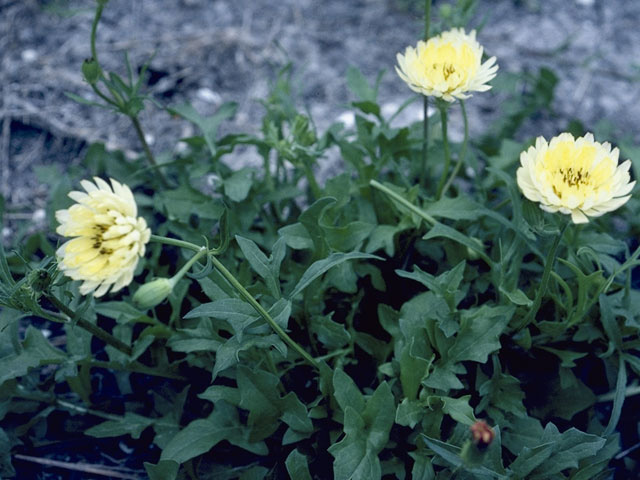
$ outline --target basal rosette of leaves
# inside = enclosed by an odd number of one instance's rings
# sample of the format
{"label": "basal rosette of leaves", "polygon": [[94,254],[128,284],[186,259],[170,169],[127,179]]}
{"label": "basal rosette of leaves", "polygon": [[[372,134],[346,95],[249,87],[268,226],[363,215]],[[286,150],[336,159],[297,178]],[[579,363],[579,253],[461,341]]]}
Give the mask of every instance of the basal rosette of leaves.
{"label": "basal rosette of leaves", "polygon": [[[447,135],[427,137],[428,168],[422,172],[424,124],[398,125],[382,113],[376,83],[352,68],[345,77],[353,97],[354,129],[339,123],[320,133],[291,96],[291,67],[282,69],[267,100],[259,134],[217,132],[221,124],[236,112],[229,102],[208,116],[189,105],[167,105],[167,111],[200,129],[163,162],[145,142],[134,161],[94,143],[81,165],[49,167],[51,230],[18,238],[0,251],[0,475],[4,478],[34,478],[48,470],[35,460],[48,455],[68,472],[71,464],[89,464],[107,474],[155,480],[243,478],[342,479],[565,479],[636,478],[638,469],[640,284],[638,276],[639,200],[632,183],[638,174],[637,147],[596,130],[591,137],[574,121],[570,132],[550,142],[522,137],[530,118],[552,111],[555,76],[548,68],[533,74],[500,73],[492,89],[508,99],[504,115],[481,136],[450,143]],[[89,88],[111,110],[129,118],[145,139],[138,109],[158,107],[145,103],[144,70],[125,64],[125,80],[100,66],[97,27],[106,2],[99,2],[92,32]],[[89,239],[113,230],[117,249],[136,252],[97,284],[71,273],[107,253],[82,240],[83,254],[69,267],[67,240],[53,233],[61,225],[60,235]],[[435,13],[443,32],[462,25],[445,22],[469,17],[465,2]],[[341,154],[344,172],[319,180],[313,173],[332,151]],[[237,167],[234,159],[250,148],[264,160],[263,167]],[[444,113],[467,116],[462,102],[454,102]],[[632,163],[622,163],[604,140],[612,141]],[[590,220],[576,226],[568,216],[577,209]],[[446,127],[447,114],[428,119],[430,127]],[[444,168],[445,150],[462,167]],[[588,187],[578,202],[570,198],[575,190]]]}

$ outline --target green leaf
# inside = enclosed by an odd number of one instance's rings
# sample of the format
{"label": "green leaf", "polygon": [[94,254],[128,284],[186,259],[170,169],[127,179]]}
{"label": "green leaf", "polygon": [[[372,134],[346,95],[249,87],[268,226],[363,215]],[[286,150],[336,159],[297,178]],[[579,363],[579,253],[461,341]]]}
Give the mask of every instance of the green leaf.
{"label": "green leaf", "polygon": [[298,398],[294,392],[290,392],[286,396],[282,398],[281,406],[282,414],[282,421],[298,432],[310,433],[313,432],[313,426],[306,407]]}
{"label": "green leaf", "polygon": [[447,462],[455,467],[459,467],[462,466],[462,460],[460,456],[461,451],[460,447],[455,446],[427,436],[423,434],[424,441],[431,450]]}
{"label": "green leaf", "polygon": [[428,372],[429,361],[417,355],[411,351],[416,338],[411,338],[409,343],[405,344],[400,356],[400,379],[404,395],[410,400],[417,399],[419,388],[423,379]]}
{"label": "green leaf", "polygon": [[340,369],[335,369],[333,377],[334,396],[343,411],[345,411],[347,406],[350,406],[358,412],[362,412],[365,407],[364,397],[350,376]]}
{"label": "green leaf", "polygon": [[463,278],[466,262],[462,261],[450,270],[443,273],[436,277],[422,270],[418,266],[414,266],[414,272],[408,272],[396,269],[395,273],[404,278],[408,278],[419,282],[423,284],[437,295],[445,299],[451,311],[455,310],[458,303],[464,298],[465,292],[460,291],[459,286]]}
{"label": "green leaf", "polygon": [[368,435],[367,440],[367,450],[372,449],[376,454],[380,452],[388,442],[390,430],[394,422],[396,409],[395,404],[394,397],[391,391],[391,387],[386,382],[382,382],[367,401],[365,409],[362,416],[367,426]]}
{"label": "green leaf", "polygon": [[33,368],[41,365],[62,363],[67,359],[67,355],[63,352],[55,348],[46,340],[41,331],[30,325],[27,329],[26,334],[19,353],[6,356],[1,359],[2,365],[2,369],[0,369],[0,385],[10,379],[26,375]]}
{"label": "green leaf", "polygon": [[608,423],[602,435],[604,438],[610,435],[614,432],[619,420],[626,395],[627,381],[626,363],[622,354],[619,359],[619,366],[616,387],[611,415]]}
{"label": "green leaf", "polygon": [[11,451],[12,443],[7,435],[4,430],[0,426],[0,474],[4,478],[13,478],[15,475],[15,471],[11,463]]}
{"label": "green leaf", "polygon": [[224,192],[233,202],[240,202],[246,199],[253,183],[253,177],[254,169],[246,167],[234,172],[231,176],[224,180]]}
{"label": "green leaf", "polygon": [[289,247],[297,250],[308,249],[313,249],[314,243],[307,229],[300,223],[295,223],[283,227],[278,230],[278,233],[284,240]]}
{"label": "green leaf", "polygon": [[513,291],[508,291],[501,286],[500,291],[515,305],[529,307],[533,306],[533,301],[527,297],[525,293],[521,290],[517,289]]}
{"label": "green leaf", "polygon": [[179,463],[172,460],[161,460],[156,464],[152,464],[148,462],[144,462],[144,466],[148,476],[149,476],[149,480],[175,480],[177,477],[179,469]]}
{"label": "green leaf", "polygon": [[280,290],[279,275],[280,265],[286,252],[286,247],[283,239],[279,239],[274,246],[274,252],[269,259],[252,240],[236,235],[236,239],[245,257],[257,274],[262,278],[272,294],[276,298],[280,298]]}
{"label": "green leaf", "polygon": [[551,455],[555,444],[554,442],[550,442],[531,448],[525,446],[512,464],[508,468],[516,475],[521,478],[525,478],[536,468],[548,459]]}
{"label": "green leaf", "polygon": [[216,404],[214,411],[208,418],[196,420],[192,422],[179,432],[175,436],[169,443],[162,452],[160,460],[172,460],[180,464],[207,452],[221,441],[226,440],[235,445],[258,455],[265,455],[269,452],[264,442],[249,442],[247,429],[240,424],[236,408],[222,401]]}
{"label": "green leaf", "polygon": [[311,333],[317,336],[318,339],[327,349],[332,350],[338,349],[343,347],[348,343],[352,336],[348,333],[343,324],[335,322],[331,319],[332,314],[325,316],[316,316],[312,317],[309,327]]}
{"label": "green leaf", "polygon": [[217,130],[220,124],[225,120],[235,115],[237,108],[237,104],[232,102],[227,102],[220,106],[216,113],[209,117],[204,117],[199,114],[192,105],[186,104],[173,107],[167,109],[171,114],[178,115],[193,123],[200,128],[212,155],[216,156],[217,152],[216,143]]}
{"label": "green leaf", "polygon": [[576,352],[569,350],[560,350],[545,346],[541,346],[537,348],[547,351],[557,356],[561,361],[560,367],[572,368],[577,366],[574,361],[584,357],[589,353],[585,352]]}
{"label": "green leaf", "polygon": [[332,197],[324,197],[317,200],[302,213],[299,215],[299,222],[303,225],[312,241],[314,246],[315,258],[324,257],[328,251],[328,246],[325,237],[324,231],[320,225],[320,221],[327,208],[336,203],[336,199]]}
{"label": "green leaf", "polygon": [[442,402],[442,411],[458,422],[467,426],[471,426],[476,420],[473,409],[469,404],[470,395],[466,395],[459,398],[455,398],[443,396],[431,396],[426,399],[429,404],[434,401]]}
{"label": "green leaf", "polygon": [[377,98],[377,88],[370,87],[367,78],[356,68],[351,66],[347,70],[346,76],[349,89],[354,93],[359,100],[375,103]]}
{"label": "green leaf", "polygon": [[125,415],[119,420],[110,420],[94,426],[86,430],[85,434],[98,438],[115,437],[125,435],[130,435],[134,439],[138,439],[144,429],[152,425],[155,420],[150,418],[144,417],[131,412],[125,412]]}
{"label": "green leaf", "polygon": [[235,335],[231,338],[220,345],[216,352],[216,362],[212,374],[212,378],[216,378],[217,374],[226,369],[237,364],[240,361],[239,354],[254,347],[261,349],[274,347],[284,356],[286,356],[287,348],[280,338],[275,334],[264,336],[244,334],[241,338]]}
{"label": "green leaf", "polygon": [[162,206],[164,211],[170,220],[187,224],[192,214],[195,214],[204,219],[217,220],[221,218],[225,210],[224,206],[221,200],[212,198],[188,186],[183,185],[176,189],[160,191],[156,195],[156,208]]}
{"label": "green leaf", "polygon": [[328,450],[334,457],[334,480],[377,480],[381,478],[381,469],[379,460],[376,453],[371,449],[367,448],[364,429],[366,425],[356,410],[350,406],[346,406],[344,413],[344,425],[345,437],[339,442],[332,445]]}
{"label": "green leaf", "polygon": [[184,315],[184,319],[204,317],[210,317],[227,321],[237,335],[239,335],[239,340],[242,340],[242,332],[252,324],[260,320],[259,315],[251,305],[241,299],[233,298],[227,298],[206,303],[200,305]]}
{"label": "green leaf", "polygon": [[240,365],[237,370],[237,382],[240,393],[240,401],[239,406],[249,411],[249,415],[247,423],[252,429],[252,439],[261,440],[273,434],[279,425],[279,418],[281,414],[281,402],[277,387],[280,382],[277,376],[262,370],[254,370]]}
{"label": "green leaf", "polygon": [[333,250],[341,251],[343,252],[358,249],[364,241],[367,239],[374,228],[374,225],[363,221],[355,221],[343,226],[337,227],[335,226],[321,225],[325,233],[325,238],[328,244]]}
{"label": "green leaf", "polygon": [[286,468],[291,480],[311,480],[312,478],[308,466],[308,461],[306,456],[302,454],[296,449],[293,449],[285,461]]}
{"label": "green leaf", "polygon": [[601,317],[601,321],[608,338],[613,344],[618,351],[622,350],[622,334],[619,326],[616,320],[616,316],[613,303],[611,299],[602,293],[599,297],[599,302]]}
{"label": "green leaf", "polygon": [[582,432],[574,428],[572,428],[560,434],[555,424],[549,423],[546,427],[542,436],[538,441],[538,445],[550,443],[554,443],[552,455],[544,462],[539,466],[533,470],[528,478],[532,480],[545,480],[566,469],[578,467],[578,463],[581,459],[585,459],[593,456],[605,445],[606,439],[593,435]]}
{"label": "green leaf", "polygon": [[345,261],[356,259],[371,259],[382,260],[382,258],[374,255],[358,252],[352,252],[348,253],[333,253],[326,258],[315,262],[307,269],[288,298],[292,299],[316,279],[333,267]]}
{"label": "green leaf", "polygon": [[484,248],[475,241],[467,236],[452,228],[440,223],[436,223],[429,231],[429,232],[422,237],[425,240],[441,237],[447,238],[456,242],[472,250],[490,266],[493,266],[493,262],[489,256],[484,252]]}
{"label": "green leaf", "polygon": [[498,339],[509,322],[515,310],[514,306],[503,306],[495,307],[484,306],[471,310],[463,311],[461,317],[461,325],[454,344],[448,352],[448,361],[457,362],[469,360],[482,363],[486,362],[489,354],[499,349],[501,345]]}
{"label": "green leaf", "polygon": [[409,427],[413,429],[422,419],[425,414],[426,409],[422,404],[417,401],[404,398],[398,406],[396,411],[395,422],[400,425]]}
{"label": "green leaf", "polygon": [[393,257],[395,250],[395,245],[394,241],[395,235],[406,228],[401,225],[376,225],[369,235],[368,242],[364,250],[368,253],[373,253],[382,248],[388,256]]}

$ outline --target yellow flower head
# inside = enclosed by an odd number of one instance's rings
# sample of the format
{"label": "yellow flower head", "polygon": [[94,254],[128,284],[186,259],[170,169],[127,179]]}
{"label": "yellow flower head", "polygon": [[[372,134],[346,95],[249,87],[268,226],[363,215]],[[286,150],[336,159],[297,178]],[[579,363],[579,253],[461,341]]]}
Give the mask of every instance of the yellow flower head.
{"label": "yellow flower head", "polygon": [[79,290],[84,295],[91,293],[96,297],[102,296],[112,287],[114,293],[130,283],[139,259],[145,252],[145,245],[149,241],[151,232],[143,218],[137,217],[137,206],[130,188],[110,178],[111,184],[95,176],[94,183],[84,179],[81,184],[86,192],[73,191],[68,194],[76,203],[68,209],[56,211],[56,219],[60,224],[56,230],[58,234],[67,237],[76,237],[62,244],[57,251],[59,267],[65,274],[74,280],[84,281]]}
{"label": "yellow flower head", "polygon": [[596,142],[590,133],[576,139],[569,133],[563,133],[547,142],[543,137],[537,137],[536,144],[520,154],[521,166],[517,171],[517,182],[525,197],[534,202],[539,202],[542,209],[551,212],[559,212],[570,215],[574,223],[588,223],[588,216],[596,217],[616,209],[628,201],[636,181],[630,182],[629,168],[631,164],[630,159],[618,165],[619,149],[612,149],[610,144]]}
{"label": "yellow flower head", "polygon": [[397,54],[398,65],[395,69],[399,75],[415,92],[428,96],[435,96],[449,102],[470,97],[467,92],[478,91],[486,91],[492,87],[486,83],[494,78],[498,69],[495,56],[482,63],[483,49],[476,40],[475,30],[468,34],[462,29],[452,29],[430,39],[426,42],[418,41],[417,48],[407,47],[404,54]]}

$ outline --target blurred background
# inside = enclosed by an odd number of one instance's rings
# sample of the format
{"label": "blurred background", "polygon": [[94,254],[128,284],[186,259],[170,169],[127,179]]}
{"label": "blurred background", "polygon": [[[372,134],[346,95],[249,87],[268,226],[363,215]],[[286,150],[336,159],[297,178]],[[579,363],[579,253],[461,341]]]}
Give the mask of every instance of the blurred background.
{"label": "blurred background", "polygon": [[[347,103],[354,98],[347,86],[347,69],[353,65],[373,83],[379,73],[384,71],[379,88],[379,102],[388,116],[413,94],[394,72],[396,54],[422,37],[422,0],[109,0],[98,30],[98,53],[104,68],[124,75],[124,51],[138,68],[151,57],[146,91],[162,106],[190,103],[204,116],[213,113],[223,102],[234,101],[240,105],[236,117],[223,125],[222,132],[258,132],[263,109],[259,100],[267,96],[278,76],[290,78],[291,91],[297,104],[308,111],[320,133],[335,121],[354,123]],[[492,91],[467,100],[471,130],[476,139],[490,129],[511,131],[521,141],[540,134],[550,137],[564,130],[596,132],[596,138],[624,145],[623,155],[634,156],[640,120],[640,2],[624,0],[486,0],[449,3],[435,0],[433,8],[433,28],[468,21],[489,56],[497,56],[500,69]],[[106,110],[79,104],[65,95],[65,91],[96,100],[79,71],[83,60],[90,56],[89,37],[95,2],[91,0],[0,0],[0,191],[6,202],[4,237],[27,224],[34,228],[44,222],[48,179],[64,173],[67,166],[81,163],[90,142],[104,142],[108,149],[119,149],[132,159],[142,151],[128,119]],[[195,134],[193,127],[149,102],[140,118],[155,155],[171,155],[179,138]],[[407,123],[421,119],[421,102],[415,101],[395,121]],[[328,158],[319,175],[325,177],[340,169],[339,158]],[[452,112],[452,139],[459,139],[462,133],[459,109]],[[251,151],[229,157],[225,161],[245,165],[253,160]]]}

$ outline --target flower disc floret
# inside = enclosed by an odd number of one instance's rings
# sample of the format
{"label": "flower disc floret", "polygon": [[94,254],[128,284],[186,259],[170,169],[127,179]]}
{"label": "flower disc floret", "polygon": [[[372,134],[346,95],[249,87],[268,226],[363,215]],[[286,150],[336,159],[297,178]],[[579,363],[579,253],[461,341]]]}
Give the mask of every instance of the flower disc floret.
{"label": "flower disc floret", "polygon": [[68,209],[56,211],[56,219],[60,224],[57,229],[57,233],[65,237],[75,237],[61,245],[57,251],[59,267],[70,279],[82,281],[80,293],[84,295],[91,293],[97,298],[110,291],[115,292],[126,286],[132,281],[135,269],[140,257],[144,256],[146,243],[149,241],[151,233],[144,219],[137,216],[137,206],[130,188],[110,178],[111,185],[98,177],[94,177],[94,183],[84,179],[81,184],[85,192],[73,191],[68,194],[76,203]]}
{"label": "flower disc floret", "polygon": [[631,182],[629,171],[631,164],[630,159],[618,165],[619,152],[617,148],[612,149],[610,144],[596,142],[590,133],[576,139],[570,133],[563,133],[547,142],[543,137],[538,137],[535,145],[520,154],[521,165],[517,171],[517,183],[526,198],[534,202],[538,202],[543,210],[570,214],[574,223],[587,223],[590,217],[596,217],[619,208],[629,200],[635,181]]}
{"label": "flower disc floret", "polygon": [[483,47],[477,42],[475,29],[468,34],[462,29],[453,29],[431,38],[427,42],[419,41],[416,48],[410,46],[406,48],[404,55],[398,53],[396,70],[399,76],[416,92],[424,95],[437,97],[449,102],[470,97],[468,93],[474,91],[486,91],[492,87],[486,83],[496,76],[498,68],[495,57],[491,57],[482,64]]}

